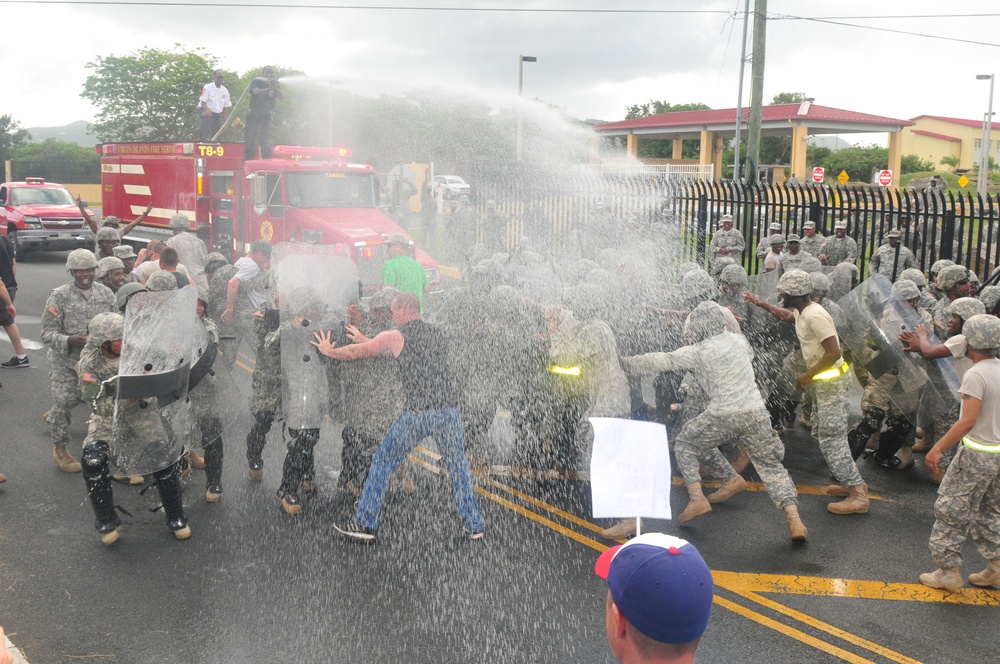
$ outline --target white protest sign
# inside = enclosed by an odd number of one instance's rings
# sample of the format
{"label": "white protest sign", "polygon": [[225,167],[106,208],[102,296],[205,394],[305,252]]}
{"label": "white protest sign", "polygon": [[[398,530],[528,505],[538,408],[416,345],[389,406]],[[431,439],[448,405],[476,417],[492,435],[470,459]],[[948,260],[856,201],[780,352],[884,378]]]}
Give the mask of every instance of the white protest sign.
{"label": "white protest sign", "polygon": [[648,517],[662,519],[671,519],[671,513],[669,501],[672,477],[666,429],[662,424],[613,418],[590,418],[595,437],[590,470],[594,518],[607,518]]}

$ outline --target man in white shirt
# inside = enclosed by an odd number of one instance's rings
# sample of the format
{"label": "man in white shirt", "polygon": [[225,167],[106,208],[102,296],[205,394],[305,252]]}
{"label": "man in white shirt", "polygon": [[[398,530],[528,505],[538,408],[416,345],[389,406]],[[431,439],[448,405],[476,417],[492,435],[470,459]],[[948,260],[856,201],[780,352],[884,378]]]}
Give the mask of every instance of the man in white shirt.
{"label": "man in white shirt", "polygon": [[215,70],[213,78],[213,82],[205,85],[199,98],[200,120],[200,141],[211,141],[224,124],[232,104],[229,91],[223,84],[224,75],[221,70]]}

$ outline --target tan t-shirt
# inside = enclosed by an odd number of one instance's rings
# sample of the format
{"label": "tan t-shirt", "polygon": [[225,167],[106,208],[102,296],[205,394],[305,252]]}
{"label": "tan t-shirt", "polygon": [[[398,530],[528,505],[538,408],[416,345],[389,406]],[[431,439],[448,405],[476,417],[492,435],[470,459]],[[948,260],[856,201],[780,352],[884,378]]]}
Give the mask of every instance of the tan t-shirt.
{"label": "tan t-shirt", "polygon": [[[153,272],[160,270],[159,264],[159,260],[154,261],[148,261],[143,263],[132,271],[136,274],[143,283],[151,276]],[[190,279],[192,277],[184,265],[179,263],[177,266],[177,271],[182,273]]]}
{"label": "tan t-shirt", "polygon": [[836,328],[833,320],[829,313],[819,304],[812,302],[800,312],[796,309],[793,309],[796,333],[800,342],[801,348],[807,367],[811,369],[820,361],[825,353],[822,343],[825,339],[837,336]]}
{"label": "tan t-shirt", "polygon": [[982,403],[978,419],[967,437],[979,443],[993,444],[1000,443],[1000,360],[994,358],[977,362],[967,370],[959,390],[961,394],[979,399]]}

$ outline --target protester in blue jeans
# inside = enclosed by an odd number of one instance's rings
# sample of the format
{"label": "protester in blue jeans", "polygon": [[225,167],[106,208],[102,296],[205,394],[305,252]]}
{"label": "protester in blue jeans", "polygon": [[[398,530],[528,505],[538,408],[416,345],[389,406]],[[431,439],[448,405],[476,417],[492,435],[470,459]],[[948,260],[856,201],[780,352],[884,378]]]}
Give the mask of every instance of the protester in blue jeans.
{"label": "protester in blue jeans", "polygon": [[474,492],[470,467],[465,455],[458,395],[449,370],[447,341],[442,331],[436,326],[424,322],[421,317],[419,301],[412,293],[402,293],[391,302],[392,319],[397,329],[384,331],[369,340],[354,326],[347,325],[348,337],[355,343],[341,347],[332,342],[330,331],[318,332],[313,343],[322,354],[337,360],[349,361],[390,354],[397,359],[405,398],[404,410],[390,427],[374,455],[353,521],[343,526],[334,525],[337,531],[352,539],[368,542],[375,541],[379,524],[379,512],[389,481],[397,467],[424,437],[433,436],[448,470],[457,509],[472,540],[482,539],[484,522]]}

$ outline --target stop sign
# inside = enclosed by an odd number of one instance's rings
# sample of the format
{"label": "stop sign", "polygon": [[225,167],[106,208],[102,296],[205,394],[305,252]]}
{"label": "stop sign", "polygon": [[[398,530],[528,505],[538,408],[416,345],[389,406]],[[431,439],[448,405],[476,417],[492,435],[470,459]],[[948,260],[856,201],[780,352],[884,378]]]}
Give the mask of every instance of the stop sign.
{"label": "stop sign", "polygon": [[814,167],[812,174],[812,178],[813,182],[820,183],[824,182],[825,176],[825,169],[822,167]]}
{"label": "stop sign", "polygon": [[892,176],[892,170],[881,170],[878,175],[878,180],[879,184],[883,186],[887,186],[891,185],[893,177]]}

